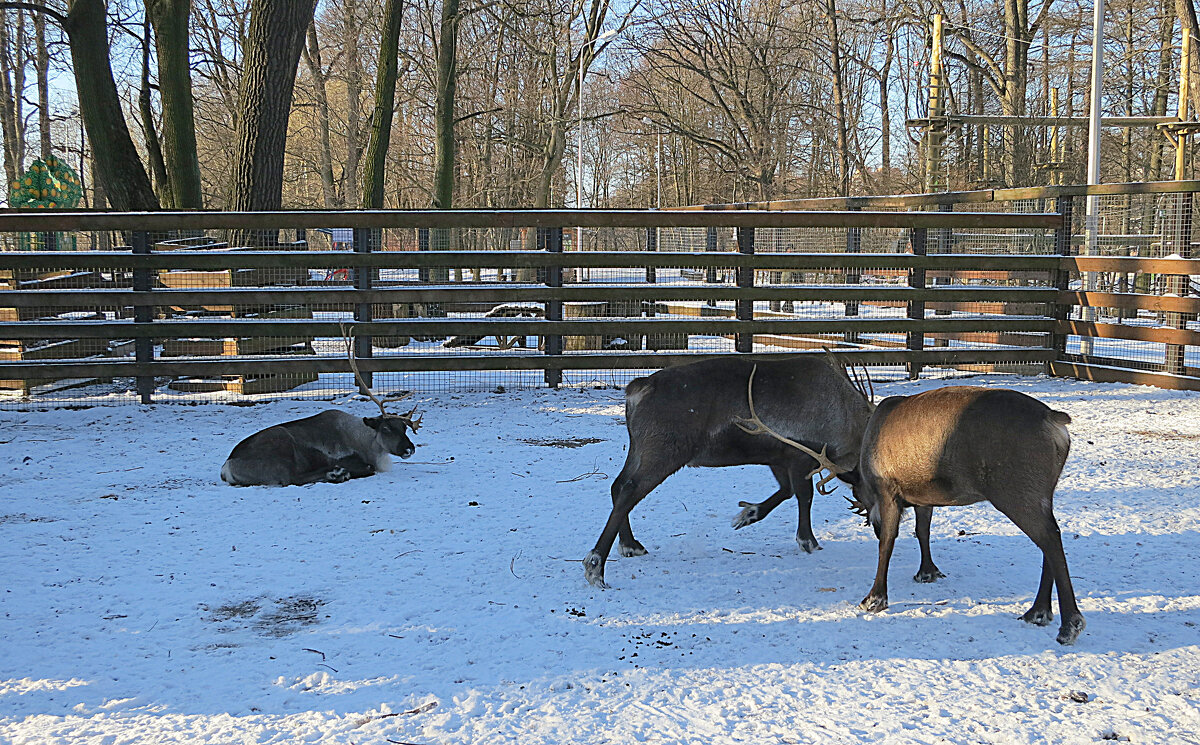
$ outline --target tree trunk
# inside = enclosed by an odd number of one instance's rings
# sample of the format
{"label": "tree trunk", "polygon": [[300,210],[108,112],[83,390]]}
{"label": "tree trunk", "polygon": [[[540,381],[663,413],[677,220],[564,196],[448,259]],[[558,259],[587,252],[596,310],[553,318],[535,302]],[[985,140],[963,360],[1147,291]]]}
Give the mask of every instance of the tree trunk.
{"label": "tree trunk", "polygon": [[890,193],[892,188],[891,167],[891,127],[889,94],[890,80],[890,69],[894,56],[894,37],[891,28],[886,31],[885,44],[885,55],[883,64],[880,71],[879,88],[881,116],[881,166],[886,192]]}
{"label": "tree trunk", "polygon": [[150,20],[147,13],[143,26],[141,80],[138,103],[141,122],[154,185],[161,205],[172,208],[175,203],[170,182],[167,176],[165,164],[154,118],[150,80],[150,41],[151,29]]}
{"label": "tree trunk", "polygon": [[347,122],[346,137],[346,157],[343,192],[345,204],[353,204],[360,194],[358,171],[362,149],[360,143],[360,127],[363,68],[359,52],[359,35],[361,27],[357,0],[344,0],[343,6],[344,14],[343,37],[345,44],[345,54],[347,66],[346,89]]}
{"label": "tree trunk", "polygon": [[363,208],[382,208],[384,203],[384,179],[395,105],[395,93],[398,76],[398,49],[404,5],[402,0],[386,0],[383,12],[383,31],[379,52],[370,138],[365,161],[363,178],[364,190],[361,203]]}
{"label": "tree trunk", "polygon": [[278,210],[282,203],[284,149],[298,63],[307,29],[312,20],[316,0],[251,0],[249,28],[243,46],[243,73],[239,90],[240,113],[237,134],[237,154],[234,166],[231,206],[233,210]]}
{"label": "tree trunk", "polygon": [[335,188],[332,166],[332,153],[330,141],[330,110],[327,93],[327,76],[324,70],[317,38],[315,24],[310,24],[307,31],[307,45],[304,49],[303,55],[313,80],[314,96],[316,100],[318,134],[319,138],[319,173],[322,187],[323,205],[326,209],[333,209],[339,206]]}
{"label": "tree trunk", "polygon": [[104,0],[71,0],[64,26],[68,36],[77,88],[80,111],[98,169],[99,180],[113,209],[120,211],[142,211],[159,209],[159,204],[129,132],[111,69],[107,31],[106,7]]}
{"label": "tree trunk", "polygon": [[[1173,30],[1175,17],[1173,11],[1173,0],[1160,0],[1158,42],[1160,47],[1159,60],[1155,84],[1155,93],[1150,114],[1154,116],[1166,116],[1168,97],[1173,66],[1172,48]],[[1165,138],[1155,133],[1152,139],[1149,167],[1144,178],[1157,181],[1161,175]]]}
{"label": "tree trunk", "polygon": [[173,198],[172,206],[182,209],[203,209],[203,193],[196,141],[193,96],[189,58],[189,22],[192,0],[146,0],[146,10],[153,26],[158,62],[158,79],[162,109],[162,141],[166,170]]}
{"label": "tree trunk", "polygon": [[[36,50],[35,62],[38,103],[38,113],[40,144],[40,156],[44,161],[52,155],[52,147],[50,127],[49,74],[50,59],[46,41],[46,19],[44,13],[34,13],[35,40]],[[44,6],[44,0],[37,3]]]}
{"label": "tree trunk", "polygon": [[1179,19],[1182,28],[1190,29],[1192,42],[1191,46],[1189,84],[1189,97],[1190,109],[1200,111],[1200,28],[1197,24],[1197,18],[1193,0],[1175,0],[1176,15]]}
{"label": "tree trunk", "polygon": [[459,20],[459,0],[443,0],[437,55],[437,70],[434,123],[435,127],[434,176],[432,206],[436,209],[447,209],[452,206],[455,174],[455,103],[457,79],[457,67],[456,50]]}
{"label": "tree trunk", "polygon": [[840,195],[850,196],[850,164],[849,141],[844,93],[844,81],[841,60],[841,53],[835,0],[826,0],[823,6],[827,28],[829,34],[831,79],[834,101],[835,116],[837,129],[836,140],[839,168],[838,179]]}
{"label": "tree trunk", "polygon": [[[1028,23],[1028,0],[1004,0],[1005,65],[1004,72],[1004,94],[1001,101],[1003,114],[1010,116],[1025,116],[1026,106],[1028,52],[1031,40]],[[1025,185],[1029,176],[1029,151],[1026,134],[1026,128],[1017,126],[1004,127],[1006,179],[1009,186]]]}
{"label": "tree trunk", "polygon": [[4,147],[5,191],[24,172],[24,118],[22,114],[22,99],[19,93],[24,87],[24,61],[21,51],[23,45],[22,32],[24,21],[24,11],[17,10],[15,15],[18,32],[15,44],[9,35],[9,16],[7,10],[0,9],[0,124]]}

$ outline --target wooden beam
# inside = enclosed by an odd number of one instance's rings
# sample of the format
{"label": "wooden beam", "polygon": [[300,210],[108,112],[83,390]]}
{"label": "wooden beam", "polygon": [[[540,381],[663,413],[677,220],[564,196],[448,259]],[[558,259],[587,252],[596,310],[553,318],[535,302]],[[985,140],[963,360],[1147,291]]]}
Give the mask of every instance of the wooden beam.
{"label": "wooden beam", "polygon": [[886,195],[865,197],[837,197],[700,205],[668,209],[684,211],[764,210],[826,209],[859,207],[864,208],[908,208],[944,204],[982,203],[1095,195],[1113,195],[1200,192],[1200,180],[1181,181],[1132,182],[1091,185],[1073,185],[1026,187],[919,194]]}
{"label": "wooden beam", "polygon": [[1056,228],[1062,223],[1059,215],[1043,213],[940,213],[840,211],[790,211],[766,213],[756,210],[723,212],[648,210],[395,210],[239,212],[164,212],[126,213],[0,210],[0,232],[143,231],[154,232],[180,230],[272,230],[290,228],[330,228],[351,226],[368,229],[574,227],[733,227],[910,228],[923,227]]}
{"label": "wooden beam", "polygon": [[1183,275],[1200,274],[1200,259],[1124,257],[1085,256],[1075,256],[1061,258],[1062,269],[1078,272],[1089,272],[1146,273]]}
{"label": "wooden beam", "polygon": [[[900,318],[760,319],[740,322],[729,318],[681,319],[661,318],[579,318],[560,321],[514,318],[471,318],[467,319],[411,318],[348,323],[344,326],[360,335],[380,336],[397,335],[417,336],[498,334],[509,335],[618,335],[623,332],[650,333],[684,333],[696,335],[727,335],[739,330],[759,334],[779,334],[904,333],[911,330],[930,332],[1051,332],[1054,322],[1047,318],[1014,318],[979,316],[966,318],[944,317],[916,321]],[[105,339],[150,338],[174,339],[191,338],[341,336],[342,322],[289,319],[268,320],[246,319],[155,321],[147,325],[124,321],[41,321],[0,323],[0,339],[100,338]]]}
{"label": "wooden beam", "polygon": [[[1083,127],[1089,124],[1088,117],[1049,116],[976,115],[965,114],[950,114],[950,115],[908,119],[905,124],[909,127],[953,127],[965,124],[982,125],[1030,127]],[[1101,118],[1101,127],[1156,127],[1161,124],[1175,123],[1179,121],[1178,116],[1105,116]]]}
{"label": "wooden beam", "polygon": [[1040,303],[1077,302],[1054,288],[1014,288],[959,285],[925,289],[890,286],[801,285],[743,288],[726,286],[646,285],[573,285],[554,289],[532,285],[507,286],[417,285],[403,287],[385,287],[362,290],[344,287],[290,289],[276,288],[168,289],[145,293],[128,290],[66,290],[16,291],[0,293],[0,307],[66,308],[71,307],[115,307],[145,305],[162,307],[303,304],[326,305],[371,303],[478,302],[541,302],[549,300],[588,302],[615,300],[776,300],[841,302],[847,299],[949,302],[1035,302]]}
{"label": "wooden beam", "polygon": [[1160,312],[1200,313],[1200,298],[1121,293],[1081,292],[1065,291],[1059,294],[1058,303],[1092,307],[1138,309]]}
{"label": "wooden beam", "polygon": [[1094,338],[1105,338],[1182,345],[1200,346],[1200,331],[1155,327],[1136,326],[1119,324],[1096,323],[1073,320],[1057,321],[1055,333],[1075,335]]}
{"label": "wooden beam", "polygon": [[1058,256],[986,254],[944,254],[924,257],[907,254],[819,253],[801,254],[777,252],[760,254],[677,252],[570,252],[559,255],[537,252],[508,251],[386,252],[363,253],[320,251],[261,251],[201,252],[183,251],[138,255],[123,252],[6,252],[0,253],[0,281],[13,270],[64,269],[227,270],[257,268],[399,268],[458,267],[517,268],[567,265],[572,267],[619,268],[669,267],[783,269],[885,268],[907,269],[920,267],[953,270],[1051,270],[1059,268]]}
{"label": "wooden beam", "polygon": [[1112,382],[1145,385],[1174,390],[1200,390],[1200,377],[1171,375],[1157,372],[1127,369],[1054,360],[1049,363],[1050,374],[1054,376],[1074,378],[1080,380],[1099,382]]}
{"label": "wooden beam", "polygon": [[[28,362],[0,362],[0,379],[58,379],[78,377],[156,376],[244,374],[348,373],[350,369],[346,357],[317,357],[296,355],[288,357],[263,357],[229,360],[160,359],[148,364],[128,361]],[[660,353],[598,354],[584,353],[550,356],[520,352],[490,355],[412,355],[375,357],[357,361],[362,372],[389,372],[571,369],[652,369],[731,354],[664,354]],[[850,363],[867,365],[901,365],[916,358],[922,365],[947,365],[1001,362],[1037,362],[1052,359],[1057,352],[1046,348],[987,350],[945,348],[913,352],[907,350],[887,351],[838,351]],[[743,359],[768,360],[793,358],[796,353],[755,353],[736,355]]]}

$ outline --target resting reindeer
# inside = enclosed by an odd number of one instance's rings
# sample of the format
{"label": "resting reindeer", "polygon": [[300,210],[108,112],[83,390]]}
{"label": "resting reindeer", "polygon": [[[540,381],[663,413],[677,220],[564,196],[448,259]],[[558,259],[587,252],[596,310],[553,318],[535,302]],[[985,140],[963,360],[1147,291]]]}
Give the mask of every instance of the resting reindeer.
{"label": "resting reindeer", "polygon": [[881,402],[866,427],[857,472],[837,474],[854,485],[853,509],[867,516],[879,540],[879,561],[874,585],[860,606],[871,613],[887,609],[887,571],[901,515],[905,507],[958,506],[987,500],[1027,534],[1043,553],[1041,580],[1032,607],[1020,619],[1042,626],[1052,621],[1051,589],[1057,585],[1061,622],[1057,642],[1071,645],[1086,625],[1078,609],[1053,508],[1053,494],[1070,448],[1069,416],[1017,391],[974,387],[946,387],[911,396],[888,398]]}
{"label": "resting reindeer", "polygon": [[399,396],[381,399],[365,385],[350,350],[352,337],[346,337],[351,366],[361,387],[378,406],[381,413],[375,417],[359,417],[340,410],[329,410],[309,417],[272,426],[241,441],[233,450],[221,469],[221,480],[235,486],[264,485],[300,485],[318,482],[338,483],[391,469],[390,453],[408,459],[416,449],[405,431],[411,429],[414,433],[419,429],[421,416],[414,418],[416,407],[405,414],[392,414],[386,410],[385,403],[412,395],[407,392]]}
{"label": "resting reindeer", "polygon": [[744,509],[733,522],[735,527],[753,524],[794,494],[799,504],[798,544],[807,553],[820,548],[811,528],[810,511],[813,492],[811,477],[818,469],[814,451],[800,451],[792,445],[741,427],[736,421],[753,413],[744,394],[747,379],[759,370],[758,395],[763,414],[787,437],[822,445],[833,460],[850,468],[857,462],[860,439],[873,407],[864,391],[851,382],[848,376],[822,359],[809,356],[757,364],[741,358],[717,358],[669,368],[632,381],[626,388],[626,420],[630,443],[625,465],[611,486],[613,509],[594,549],[583,560],[588,582],[604,589],[604,565],[614,540],[619,536],[619,553],[626,557],[646,554],[646,549],[634,538],[627,516],[646,495],[683,466],[769,465],[780,489],[761,504],[741,503]]}

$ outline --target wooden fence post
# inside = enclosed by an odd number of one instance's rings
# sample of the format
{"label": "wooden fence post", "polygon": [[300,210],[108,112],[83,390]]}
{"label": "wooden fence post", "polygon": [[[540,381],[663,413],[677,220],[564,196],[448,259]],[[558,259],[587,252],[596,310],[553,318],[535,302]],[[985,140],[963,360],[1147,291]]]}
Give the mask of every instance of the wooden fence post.
{"label": "wooden fence post", "polygon": [[[715,253],[718,248],[718,240],[717,227],[706,227],[705,251],[708,253]],[[705,283],[717,283],[718,279],[717,271],[717,267],[707,267],[705,271]],[[707,301],[707,305],[715,307],[716,301],[711,299]]]}
{"label": "wooden fence post", "polygon": [[[1060,256],[1070,256],[1072,248],[1073,198],[1069,196],[1061,196],[1056,199],[1056,211],[1062,216],[1063,224],[1055,231],[1054,246],[1054,253]],[[1051,273],[1051,279],[1057,290],[1064,291],[1069,290],[1070,271],[1063,268]],[[1067,336],[1056,331],[1051,334],[1050,346],[1057,351],[1057,359],[1062,360],[1066,354]],[[1058,322],[1066,321],[1073,306],[1056,302],[1053,306],[1051,315]],[[1047,362],[1047,374],[1053,374],[1053,360]]]}
{"label": "wooden fence post", "polygon": [[[924,330],[925,302],[921,300],[913,300],[908,302],[907,317],[918,322],[916,330],[908,332],[906,346],[909,351],[920,353],[924,346]],[[912,253],[916,256],[925,256],[927,252],[927,228],[913,228],[911,234]],[[916,290],[926,290],[926,271],[922,266],[909,270],[909,286]],[[907,364],[909,378],[914,380],[918,378],[922,369],[922,364],[915,354]]]}
{"label": "wooden fence post", "polygon": [[[861,228],[849,227],[846,233],[846,253],[861,253]],[[849,317],[858,317],[860,310],[860,303],[856,300],[846,300],[844,304],[844,316]],[[845,276],[845,284],[850,285],[858,285],[861,281],[861,271],[856,268],[851,268]],[[845,331],[844,338],[847,343],[859,343],[859,333],[852,331]],[[861,207],[855,202],[851,202],[847,206],[847,211],[860,211]]]}
{"label": "wooden fence post", "polygon": [[[152,272],[149,268],[133,268],[132,289],[137,292],[147,292],[146,302],[133,305],[134,322],[140,324],[150,324],[153,320],[154,307],[150,301],[149,294],[153,289]],[[154,340],[150,337],[139,336],[134,340],[135,362],[145,365],[151,364],[154,356]],[[142,374],[136,377],[136,388],[142,404],[151,404],[154,388],[154,376]],[[131,236],[132,254],[137,255],[149,255],[152,249],[145,231],[134,231]]]}
{"label": "wooden fence post", "polygon": [[[430,228],[417,228],[417,251],[430,251]],[[431,269],[427,267],[420,267],[418,270],[418,280],[422,283],[429,283],[431,276]]]}
{"label": "wooden fence post", "polygon": [[[352,231],[352,242],[353,252],[357,254],[371,254],[370,229],[355,227]],[[358,290],[372,290],[374,269],[369,267],[355,267],[351,269],[354,288]],[[355,334],[353,354],[358,359],[369,358],[373,356],[372,336]],[[354,321],[359,322],[372,321],[372,308],[370,302],[358,302],[354,308]],[[368,371],[361,374],[363,379],[360,385],[360,394],[369,395],[366,389],[374,386],[373,372]]]}
{"label": "wooden fence post", "polygon": [[[752,255],[755,251],[755,228],[737,228],[737,238],[738,250],[740,254]],[[745,289],[755,287],[754,268],[746,267],[739,267],[736,271],[737,287]],[[736,302],[736,318],[741,321],[753,321],[753,300],[739,298]],[[753,351],[753,334],[740,332],[735,335],[735,350],[740,353],[749,353]]]}
{"label": "wooden fence post", "polygon": [[[952,228],[939,228],[934,230],[934,254],[940,254],[949,253],[952,242]],[[954,204],[949,202],[942,202],[937,205],[937,212],[954,212]],[[934,277],[933,284],[935,286],[952,284],[952,278],[948,276]],[[949,340],[944,338],[934,339],[934,346],[944,347],[949,345]],[[935,310],[935,315],[951,315],[952,311],[945,309]]]}
{"label": "wooden fence post", "polygon": [[[1182,258],[1191,258],[1192,220],[1194,194],[1189,192],[1179,194],[1178,220],[1176,225],[1177,233],[1174,248],[1175,254]],[[1175,375],[1184,375],[1186,362],[1185,357],[1186,345],[1168,344],[1165,350],[1165,372]],[[1188,293],[1189,275],[1167,275],[1166,280],[1166,291],[1170,294],[1186,298]],[[1186,329],[1191,314],[1172,312],[1167,312],[1165,316],[1166,326],[1176,329]]]}
{"label": "wooden fence post", "polygon": [[[562,228],[537,228],[537,239],[539,247],[552,254],[563,254]],[[545,302],[545,318],[550,321],[563,321],[563,304],[561,299],[553,298]],[[561,264],[545,268],[545,286],[552,288],[559,288],[563,286]],[[553,356],[563,355],[563,335],[545,335],[545,354]],[[562,382],[562,369],[546,367],[544,371],[544,378],[547,385],[556,389]]]}

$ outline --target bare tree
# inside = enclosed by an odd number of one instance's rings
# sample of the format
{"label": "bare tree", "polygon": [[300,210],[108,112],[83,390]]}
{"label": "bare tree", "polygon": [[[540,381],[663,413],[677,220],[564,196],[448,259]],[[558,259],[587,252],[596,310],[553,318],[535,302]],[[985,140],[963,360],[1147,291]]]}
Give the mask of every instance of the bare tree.
{"label": "bare tree", "polygon": [[158,84],[162,108],[162,140],[166,172],[170,182],[171,206],[184,209],[199,209],[204,206],[200,169],[197,151],[193,96],[189,55],[189,19],[191,15],[192,0],[146,0],[146,12],[153,27],[158,68]]}
{"label": "bare tree", "polygon": [[367,150],[363,181],[364,186],[361,204],[362,208],[381,208],[384,203],[384,185],[385,165],[389,148],[395,103],[395,95],[398,76],[399,40],[404,9],[404,0],[386,0],[383,11],[383,27],[379,50],[374,95],[374,103],[370,129],[370,142]]}
{"label": "bare tree", "polygon": [[281,208],[284,150],[297,66],[304,42],[305,32],[312,20],[316,0],[252,0],[249,26],[243,50],[243,70],[239,87],[238,154],[235,162],[231,206],[235,210],[272,210]]}

